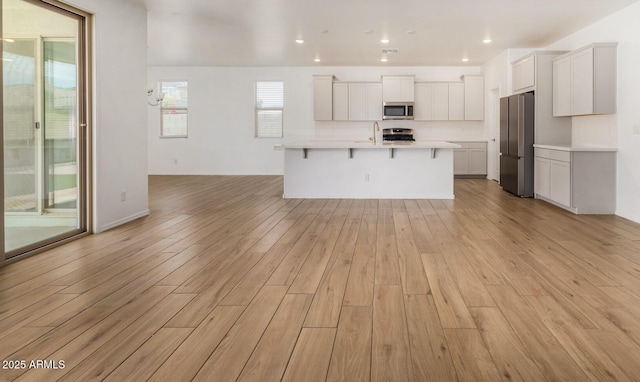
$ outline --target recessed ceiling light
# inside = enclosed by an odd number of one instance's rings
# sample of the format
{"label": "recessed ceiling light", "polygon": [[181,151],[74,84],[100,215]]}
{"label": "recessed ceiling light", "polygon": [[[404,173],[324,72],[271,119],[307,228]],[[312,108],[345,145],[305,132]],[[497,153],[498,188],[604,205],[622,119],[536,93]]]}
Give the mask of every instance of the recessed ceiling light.
{"label": "recessed ceiling light", "polygon": [[294,41],[298,44],[303,44],[304,42],[304,40],[302,39],[297,39]]}
{"label": "recessed ceiling light", "polygon": [[315,63],[316,62],[320,62],[322,60],[319,58],[314,58]]}
{"label": "recessed ceiling light", "polygon": [[483,40],[483,43],[488,44],[492,42],[493,41],[489,38],[487,38]]}
{"label": "recessed ceiling light", "polygon": [[469,60],[469,58],[465,57],[463,59],[462,57],[462,62],[468,62]]}
{"label": "recessed ceiling light", "polygon": [[388,61],[386,57],[383,57],[379,60],[382,62],[387,62]]}
{"label": "recessed ceiling light", "polygon": [[381,41],[380,39],[381,43],[385,44],[389,43],[389,39],[381,39]]}

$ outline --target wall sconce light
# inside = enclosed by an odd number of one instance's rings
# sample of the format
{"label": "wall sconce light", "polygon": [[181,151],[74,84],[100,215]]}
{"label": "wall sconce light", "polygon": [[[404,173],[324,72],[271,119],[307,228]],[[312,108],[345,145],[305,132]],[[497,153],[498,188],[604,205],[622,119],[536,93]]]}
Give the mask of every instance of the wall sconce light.
{"label": "wall sconce light", "polygon": [[155,103],[153,103],[149,101],[149,97],[153,96],[154,92],[154,89],[150,87],[150,88],[147,89],[147,97],[148,97],[147,101],[149,105],[154,106],[158,106],[163,100],[165,96],[165,94],[159,91],[155,97]]}

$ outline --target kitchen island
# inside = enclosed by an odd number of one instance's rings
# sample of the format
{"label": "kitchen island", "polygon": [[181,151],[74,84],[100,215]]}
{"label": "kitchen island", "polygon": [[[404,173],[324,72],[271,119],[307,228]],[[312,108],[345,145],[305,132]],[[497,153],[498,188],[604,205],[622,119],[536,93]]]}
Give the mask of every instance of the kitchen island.
{"label": "kitchen island", "polygon": [[383,199],[453,199],[453,150],[460,145],[442,141],[429,141],[386,143],[374,143],[367,141],[309,141],[282,144],[285,153],[284,174],[284,198],[330,198]]}

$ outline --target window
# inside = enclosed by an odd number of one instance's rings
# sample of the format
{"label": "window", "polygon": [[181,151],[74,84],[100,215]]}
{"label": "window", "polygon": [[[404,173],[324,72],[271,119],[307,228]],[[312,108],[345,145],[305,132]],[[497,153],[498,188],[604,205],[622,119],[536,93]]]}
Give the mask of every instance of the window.
{"label": "window", "polygon": [[256,127],[255,136],[261,138],[278,138],[283,136],[283,81],[258,81],[256,84]]}
{"label": "window", "polygon": [[161,91],[164,95],[164,99],[162,100],[160,109],[161,115],[161,137],[187,137],[187,122],[188,100],[188,86],[185,80],[180,82],[160,82]]}

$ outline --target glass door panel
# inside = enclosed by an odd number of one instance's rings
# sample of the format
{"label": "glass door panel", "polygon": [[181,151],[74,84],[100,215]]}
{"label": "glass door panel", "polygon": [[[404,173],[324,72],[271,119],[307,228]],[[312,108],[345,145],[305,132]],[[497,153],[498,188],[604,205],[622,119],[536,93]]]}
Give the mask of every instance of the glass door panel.
{"label": "glass door panel", "polygon": [[43,41],[44,61],[43,88],[44,94],[43,102],[44,116],[42,125],[44,136],[44,207],[49,210],[75,210],[77,206],[78,194],[77,180],[78,176],[77,155],[78,150],[77,133],[77,81],[76,52],[75,41],[45,40]]}
{"label": "glass door panel", "polygon": [[39,137],[35,128],[36,96],[36,40],[21,40],[15,39],[4,43],[3,56],[3,79],[4,101],[3,113],[4,121],[4,159],[5,181],[4,185],[5,197],[5,212],[37,212],[39,208],[38,204],[37,147],[37,141]]}
{"label": "glass door panel", "polygon": [[5,259],[72,236],[86,230],[85,219],[81,219],[81,212],[85,210],[81,191],[85,181],[82,169],[86,167],[82,146],[83,132],[79,127],[79,115],[84,115],[82,97],[79,91],[84,70],[79,66],[80,48],[79,43],[82,17],[45,3],[29,0],[2,0],[3,54],[3,122],[4,170],[4,240]]}

